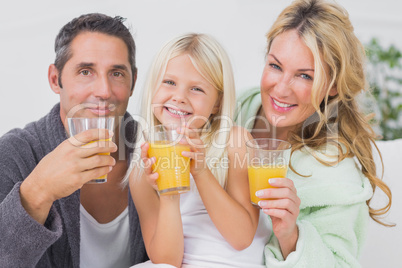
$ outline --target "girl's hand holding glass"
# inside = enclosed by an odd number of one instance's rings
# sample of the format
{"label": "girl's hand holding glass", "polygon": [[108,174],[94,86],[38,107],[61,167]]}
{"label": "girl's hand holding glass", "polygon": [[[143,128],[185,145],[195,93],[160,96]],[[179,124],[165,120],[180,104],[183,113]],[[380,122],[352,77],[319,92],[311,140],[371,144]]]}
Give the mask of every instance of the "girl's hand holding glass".
{"label": "girl's hand holding glass", "polygon": [[193,176],[195,178],[201,174],[208,168],[205,161],[205,146],[203,142],[200,137],[199,130],[191,129],[187,124],[183,124],[181,128],[177,131],[181,134],[185,136],[180,142],[181,144],[185,144],[190,146],[190,151],[183,151],[182,154],[185,157],[191,158],[190,168],[190,172]]}
{"label": "girl's hand holding glass", "polygon": [[150,143],[146,142],[141,145],[141,158],[143,162],[144,166],[144,172],[143,176],[145,176],[148,183],[157,191],[158,191],[158,187],[156,181],[159,176],[159,174],[155,172],[153,172],[152,166],[156,161],[155,157],[148,158],[148,154],[149,144]]}

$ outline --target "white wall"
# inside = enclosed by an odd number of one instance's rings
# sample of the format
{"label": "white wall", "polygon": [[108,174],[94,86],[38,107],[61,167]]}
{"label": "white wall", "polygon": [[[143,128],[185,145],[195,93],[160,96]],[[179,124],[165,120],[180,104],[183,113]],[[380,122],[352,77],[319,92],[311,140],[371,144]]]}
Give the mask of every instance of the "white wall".
{"label": "white wall", "polygon": [[[142,84],[152,57],[164,42],[178,34],[191,31],[210,33],[216,37],[227,50],[232,60],[238,91],[258,85],[262,69],[265,50],[265,34],[281,10],[292,1],[288,0],[174,0],[165,1],[161,0],[106,1],[93,0],[85,1],[74,0],[64,1],[39,0],[35,1],[8,1],[6,6],[2,6],[0,13],[0,110],[1,119],[0,136],[13,127],[23,127],[26,123],[37,119],[48,112],[52,105],[58,101],[58,97],[49,88],[47,78],[47,68],[54,60],[53,46],[55,37],[61,27],[72,18],[84,13],[101,12],[110,15],[120,15],[127,18],[127,22],[131,27],[138,47],[137,60],[139,75],[134,95],[128,110],[135,113]],[[384,0],[380,2],[373,0],[357,0],[351,1],[339,0],[348,9],[357,34],[365,42],[373,36],[379,36],[384,44],[394,43],[402,47],[402,18],[399,13],[402,7],[402,3],[391,0]]]}
{"label": "white wall", "polygon": [[[127,24],[131,25],[134,38],[137,44],[137,62],[139,69],[138,81],[128,109],[132,113],[137,113],[138,99],[148,67],[153,56],[163,43],[175,35],[192,31],[209,33],[216,37],[227,50],[232,60],[238,92],[258,85],[264,62],[265,44],[264,36],[281,10],[292,1],[288,0],[153,0],[112,1],[96,0],[83,1],[79,0],[61,1],[42,0],[32,1],[21,1],[15,0],[3,4],[0,13],[0,135],[15,127],[22,127],[27,123],[38,119],[47,113],[58,100],[58,96],[50,90],[47,79],[47,68],[54,60],[54,39],[60,28],[74,17],[84,13],[99,12],[114,16],[119,15],[127,18]],[[376,35],[384,45],[393,43],[402,49],[402,2],[393,0],[352,0],[338,0],[349,12],[357,35],[364,43]],[[396,267],[397,252],[395,247],[383,260],[383,267]],[[377,267],[370,259],[362,260],[364,267]],[[395,235],[402,239],[400,228]],[[367,254],[363,257],[374,257],[373,254]],[[393,242],[383,241],[384,246]]]}

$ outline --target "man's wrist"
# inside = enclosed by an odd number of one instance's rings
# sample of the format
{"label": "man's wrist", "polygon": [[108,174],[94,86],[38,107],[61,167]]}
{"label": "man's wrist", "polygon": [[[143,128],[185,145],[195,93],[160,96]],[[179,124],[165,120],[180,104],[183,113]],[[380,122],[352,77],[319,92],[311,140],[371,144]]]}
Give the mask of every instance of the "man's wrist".
{"label": "man's wrist", "polygon": [[39,222],[39,223],[44,224],[49,212],[51,207],[53,203],[53,200],[49,198],[40,186],[31,182],[28,178],[23,181],[20,187],[20,193],[21,203],[24,208],[30,216]]}

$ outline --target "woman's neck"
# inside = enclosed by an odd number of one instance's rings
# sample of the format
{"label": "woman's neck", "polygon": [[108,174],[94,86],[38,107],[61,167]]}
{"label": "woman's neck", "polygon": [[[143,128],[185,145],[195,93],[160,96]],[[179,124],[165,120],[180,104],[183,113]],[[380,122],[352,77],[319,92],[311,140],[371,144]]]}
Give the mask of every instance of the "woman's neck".
{"label": "woman's neck", "polygon": [[279,128],[272,126],[266,118],[264,111],[262,105],[257,113],[253,128],[251,133],[254,138],[272,138],[284,140],[288,139],[289,128]]}

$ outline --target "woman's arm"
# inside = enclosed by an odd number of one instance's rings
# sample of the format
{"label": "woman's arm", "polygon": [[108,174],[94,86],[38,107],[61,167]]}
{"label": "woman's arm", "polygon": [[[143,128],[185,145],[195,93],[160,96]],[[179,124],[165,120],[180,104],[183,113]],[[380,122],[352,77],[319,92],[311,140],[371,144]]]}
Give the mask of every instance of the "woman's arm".
{"label": "woman's arm", "polygon": [[293,250],[287,254],[283,254],[282,250],[283,244],[278,237],[274,227],[274,235],[270,239],[265,249],[266,265],[272,267],[360,267],[358,260],[367,231],[367,227],[369,220],[369,214],[366,202],[372,195],[372,189],[369,181],[357,168],[353,158],[347,158],[333,166],[327,166],[318,161],[311,153],[302,150],[294,152],[291,159],[293,168],[299,173],[297,174],[290,170],[288,174],[297,189],[297,193],[301,200],[299,214],[296,222],[298,231],[298,237]]}
{"label": "woman's arm", "polygon": [[[232,247],[238,250],[242,250],[248,247],[252,242],[258,225],[259,209],[252,206],[249,195],[247,167],[245,142],[252,136],[244,129],[240,127],[234,127],[231,132],[228,153],[229,167],[226,191],[222,188],[208,167],[196,169],[193,165],[196,163],[201,166],[199,157],[201,152],[193,152],[187,155],[192,158],[191,171],[201,197],[210,217],[221,234],[228,241]],[[197,145],[197,140],[193,142]]]}
{"label": "woman's arm", "polygon": [[137,178],[139,172],[133,171],[130,176],[130,191],[138,213],[143,237],[148,256],[153,263],[165,263],[180,267],[182,262],[184,248],[183,233],[180,210],[180,195],[175,195],[159,196],[153,187],[158,174],[152,173],[151,166],[152,160],[147,158],[146,152],[149,146],[147,143],[142,146],[142,157],[145,164],[144,171],[141,178]]}
{"label": "woman's arm", "polygon": [[265,249],[266,267],[302,268],[300,267],[326,267],[330,268],[341,267],[349,268],[354,267],[361,267],[358,260],[361,251],[369,220],[367,206],[363,203],[345,206],[326,206],[314,208],[307,208],[300,211],[300,218],[297,222],[299,233],[298,239],[295,250],[284,259],[281,253],[278,240],[275,236],[271,237]]}

